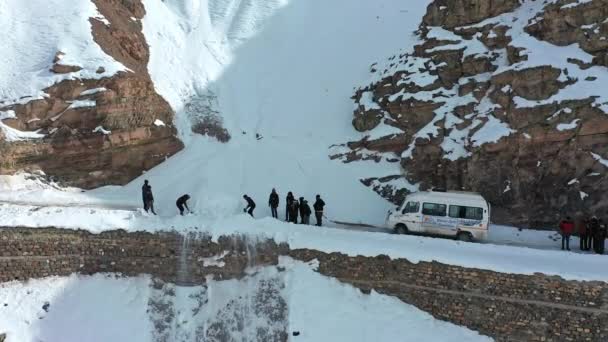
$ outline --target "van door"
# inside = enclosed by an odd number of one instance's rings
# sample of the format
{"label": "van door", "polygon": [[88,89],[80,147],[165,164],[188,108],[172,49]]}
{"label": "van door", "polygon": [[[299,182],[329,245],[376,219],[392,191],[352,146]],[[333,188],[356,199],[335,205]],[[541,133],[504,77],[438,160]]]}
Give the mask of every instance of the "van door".
{"label": "van door", "polygon": [[421,231],[421,220],[422,222],[420,211],[420,202],[414,201],[408,201],[404,207],[401,213],[402,217],[401,216],[401,221],[406,224],[408,230],[413,232],[417,232]]}
{"label": "van door", "polygon": [[447,204],[438,203],[424,202],[422,206],[422,217],[421,230],[427,233],[445,235],[452,235],[456,231],[457,221],[447,217]]}
{"label": "van door", "polygon": [[481,207],[473,206],[450,205],[449,212],[449,216],[459,220],[458,227],[458,231],[465,231],[471,233],[475,239],[483,235],[487,229],[487,225],[484,224],[484,216],[487,216],[487,210]]}

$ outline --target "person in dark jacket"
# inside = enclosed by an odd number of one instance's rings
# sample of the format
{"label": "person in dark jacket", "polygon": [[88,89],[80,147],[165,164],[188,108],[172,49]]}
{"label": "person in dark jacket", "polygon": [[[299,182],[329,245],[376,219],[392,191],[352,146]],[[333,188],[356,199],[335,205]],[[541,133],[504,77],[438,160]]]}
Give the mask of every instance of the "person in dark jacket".
{"label": "person in dark jacket", "polygon": [[596,236],[597,232],[599,229],[599,221],[597,217],[593,216],[588,226],[588,232],[587,230],[588,238],[588,250],[592,249],[592,247],[595,252],[596,246]]}
{"label": "person in dark jacket", "polygon": [[299,208],[300,206],[298,201],[294,199],[291,204],[290,211],[289,209],[289,214],[290,222],[297,224],[298,216],[299,212]]}
{"label": "person in dark jacket", "polygon": [[594,249],[597,254],[604,254],[605,246],[606,230],[606,226],[603,221],[604,220],[600,219],[596,233],[594,237],[595,245],[595,249]]}
{"label": "person in dark jacket", "polygon": [[144,183],[144,185],[142,187],[142,198],[144,210],[147,212],[148,211],[147,202],[147,196],[148,188],[149,188],[151,192],[151,186],[149,186],[148,181],[149,180],[145,180]]}
{"label": "person in dark jacket", "polygon": [[286,199],[286,208],[285,221],[288,222],[292,222],[292,220],[290,216],[291,209],[294,199],[294,197],[291,191],[289,191],[287,196]]}
{"label": "person in dark jacket", "polygon": [[577,231],[579,235],[579,248],[582,252],[587,250],[587,228],[588,220],[582,217],[577,220],[576,225]]}
{"label": "person in dark jacket", "polygon": [[149,181],[145,179],[143,187],[142,188],[142,197],[144,206],[144,210],[147,212],[150,210],[155,216],[156,214],[154,208],[154,199],[151,186],[149,185]]}
{"label": "person in dark jacket", "polygon": [[309,225],[310,223],[311,208],[306,200],[303,200],[302,204],[300,204],[301,220],[302,224]]}
{"label": "person in dark jacket", "polygon": [[273,188],[271,193],[269,197],[269,202],[268,202],[271,209],[272,217],[274,218],[278,218],[278,213],[277,209],[279,205],[279,196],[274,188]]}
{"label": "person in dark jacket", "polygon": [[187,202],[190,198],[191,197],[187,194],[185,194],[177,199],[176,204],[180,212],[180,215],[184,216],[184,208],[188,210],[188,212],[191,212],[187,204]]}
{"label": "person in dark jacket", "polygon": [[304,197],[300,197],[299,200],[299,206],[300,223],[303,224],[304,224],[303,220],[304,218]]}
{"label": "person in dark jacket", "polygon": [[597,249],[596,253],[599,254],[604,254],[604,251],[606,247],[606,234],[608,233],[606,230],[606,224],[604,224],[603,220],[600,220],[600,225],[598,231],[598,232],[595,238],[597,241]]}
{"label": "person in dark jacket", "polygon": [[561,221],[559,225],[560,232],[562,236],[562,250],[564,250],[564,245],[569,252],[570,250],[569,245],[571,234],[573,233],[574,229],[574,221],[573,223],[570,217],[566,217],[566,219]]}
{"label": "person in dark jacket", "polygon": [[318,226],[322,226],[322,222],[323,214],[325,203],[321,198],[321,196],[317,194],[315,204],[314,202],[313,207],[315,211],[315,215],[317,223],[315,224]]}
{"label": "person in dark jacket", "polygon": [[247,202],[247,206],[244,210],[244,212],[246,212],[253,217],[254,217],[253,212],[256,206],[255,202],[247,195],[243,195],[243,197],[246,201]]}

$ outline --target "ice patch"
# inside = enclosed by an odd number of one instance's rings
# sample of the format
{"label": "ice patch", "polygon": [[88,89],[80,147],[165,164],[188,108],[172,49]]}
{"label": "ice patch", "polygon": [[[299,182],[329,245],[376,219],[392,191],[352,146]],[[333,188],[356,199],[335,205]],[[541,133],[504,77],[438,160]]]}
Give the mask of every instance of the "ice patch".
{"label": "ice patch", "polygon": [[94,107],[97,105],[95,100],[77,100],[75,101],[68,101],[70,104],[68,108],[71,109],[85,108],[90,107]]}
{"label": "ice patch", "polygon": [[567,9],[576,7],[583,4],[591,2],[593,0],[577,0],[573,2],[572,3],[561,6],[560,9]]}
{"label": "ice patch", "polygon": [[362,93],[359,102],[359,104],[363,106],[365,111],[374,110],[380,110],[381,108],[373,99],[373,94],[371,91],[367,91]]}
{"label": "ice patch", "polygon": [[86,96],[95,94],[100,92],[104,92],[108,90],[104,87],[98,87],[100,88],[95,88],[91,89],[81,92],[79,96]]}
{"label": "ice patch", "polygon": [[226,263],[222,260],[228,253],[228,251],[225,251],[218,255],[211,257],[198,259],[203,263],[203,267],[208,267],[212,266],[219,267],[224,267]]}
{"label": "ice patch", "polygon": [[575,129],[578,125],[578,123],[580,120],[581,119],[576,119],[571,122],[567,124],[560,124],[556,127],[558,131],[562,131]]}
{"label": "ice patch", "polygon": [[508,192],[511,191],[511,182],[509,181],[507,181],[507,183],[504,190],[503,189],[503,194]]}
{"label": "ice patch", "polygon": [[24,141],[29,140],[40,139],[46,136],[37,132],[39,131],[32,132],[18,130],[11,127],[3,123],[2,120],[16,118],[16,113],[12,110],[7,111],[0,111],[0,130],[3,134],[6,141],[11,142]]}
{"label": "ice patch", "polygon": [[96,133],[101,133],[105,135],[107,135],[111,134],[111,131],[107,130],[105,130],[102,126],[98,126],[91,132]]}
{"label": "ice patch", "polygon": [[592,152],[590,152],[590,153],[595,160],[599,162],[603,165],[607,167],[608,167],[608,160],[603,158],[599,155]]}
{"label": "ice patch", "polygon": [[508,136],[516,131],[511,129],[507,124],[502,122],[492,115],[488,115],[488,120],[481,129],[480,129],[470,138],[474,146],[478,147],[486,143],[495,143],[503,137]]}

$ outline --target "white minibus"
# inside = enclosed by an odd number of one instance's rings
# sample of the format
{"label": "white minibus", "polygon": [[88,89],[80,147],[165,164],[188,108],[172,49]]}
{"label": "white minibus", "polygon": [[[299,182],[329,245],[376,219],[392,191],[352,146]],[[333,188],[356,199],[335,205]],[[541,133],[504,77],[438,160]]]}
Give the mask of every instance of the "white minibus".
{"label": "white minibus", "polygon": [[488,232],[490,219],[490,204],[478,193],[454,191],[430,191],[428,192],[417,192],[407,195],[404,202],[395,212],[388,211],[387,226],[398,234],[421,233],[456,237],[461,241],[486,240]]}

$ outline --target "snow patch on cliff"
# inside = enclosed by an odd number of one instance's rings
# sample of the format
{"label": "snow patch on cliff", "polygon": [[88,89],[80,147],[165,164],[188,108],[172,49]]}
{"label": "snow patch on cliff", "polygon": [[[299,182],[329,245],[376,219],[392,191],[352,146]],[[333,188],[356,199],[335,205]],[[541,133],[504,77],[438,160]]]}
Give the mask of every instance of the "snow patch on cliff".
{"label": "snow patch on cliff", "polygon": [[3,123],[2,121],[8,119],[15,118],[15,112],[11,110],[7,111],[0,111],[0,131],[4,137],[5,140],[9,142],[24,141],[26,140],[39,139],[43,138],[46,135],[38,133],[38,131],[34,132],[22,131],[15,129]]}
{"label": "snow patch on cliff", "polygon": [[[41,90],[65,79],[96,79],[113,76],[116,72],[127,70],[124,66],[103,52],[93,39],[89,18],[98,18],[100,15],[95,4],[91,1],[71,0],[2,0],[0,4],[0,25],[5,33],[0,38],[3,51],[0,60],[0,105],[8,105],[25,101],[42,98],[45,94]],[[55,54],[60,51],[64,53],[60,64],[78,66],[83,70],[67,74],[56,74],[50,71]],[[98,67],[103,67],[105,72],[97,73]]]}

